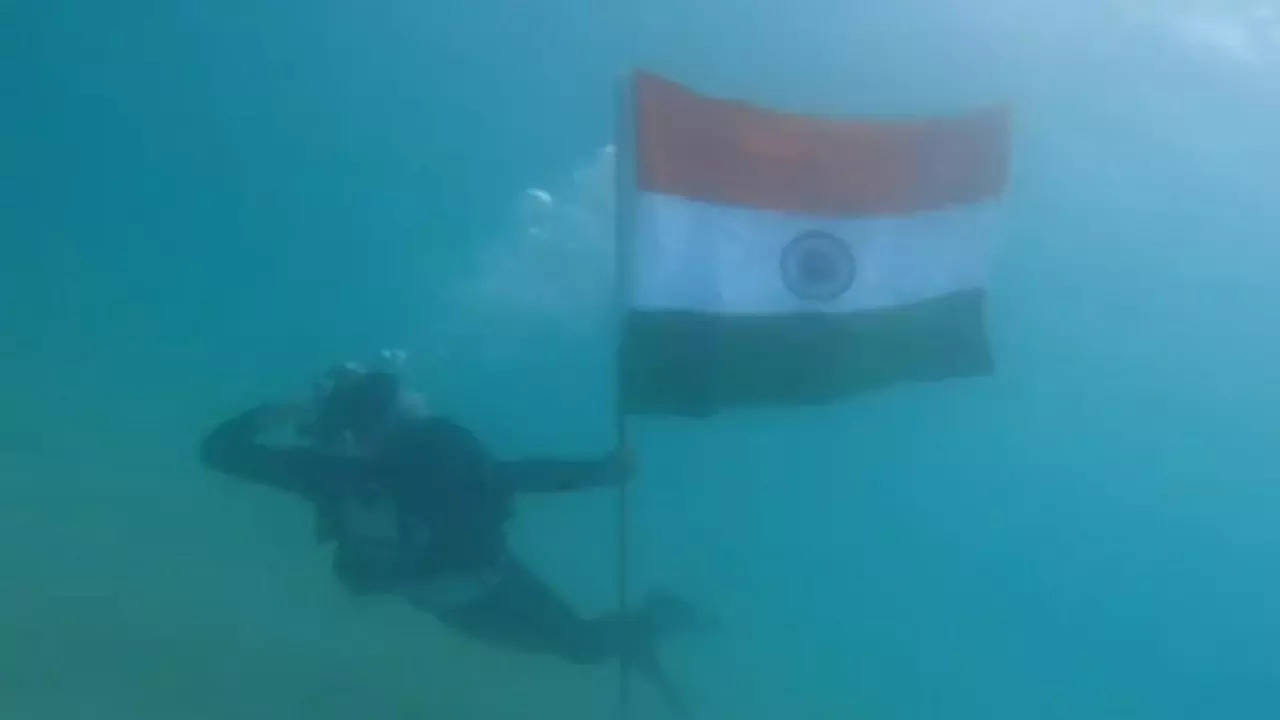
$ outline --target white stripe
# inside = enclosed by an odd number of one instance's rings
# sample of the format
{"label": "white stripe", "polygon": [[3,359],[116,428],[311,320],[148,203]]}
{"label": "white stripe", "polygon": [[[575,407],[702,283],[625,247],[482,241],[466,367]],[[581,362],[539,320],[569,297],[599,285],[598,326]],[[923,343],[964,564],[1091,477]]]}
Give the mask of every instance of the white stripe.
{"label": "white stripe", "polygon": [[[958,291],[985,287],[988,254],[998,219],[999,201],[904,216],[835,218],[710,204],[664,194],[641,192],[636,194],[635,225],[630,273],[630,305],[639,310],[681,310],[725,314],[786,314],[802,312],[852,312],[910,304]],[[779,266],[784,247],[800,233],[812,230],[825,231],[844,239],[855,258],[857,270],[853,285],[840,297],[827,301],[803,300],[785,285]]]}

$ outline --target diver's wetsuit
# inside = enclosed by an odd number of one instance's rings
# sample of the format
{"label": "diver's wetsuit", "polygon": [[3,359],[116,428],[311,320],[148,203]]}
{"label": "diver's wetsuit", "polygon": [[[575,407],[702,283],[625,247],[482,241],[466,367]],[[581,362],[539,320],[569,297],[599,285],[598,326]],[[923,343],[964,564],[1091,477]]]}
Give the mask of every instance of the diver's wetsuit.
{"label": "diver's wetsuit", "polygon": [[[647,656],[651,630],[644,617],[584,619],[506,551],[504,528],[514,490],[554,491],[588,487],[608,481],[612,465],[607,461],[539,461],[508,463],[494,461],[471,433],[446,419],[430,418],[406,422],[386,440],[376,457],[347,457],[307,447],[272,447],[258,441],[272,410],[263,406],[222,423],[203,440],[202,462],[216,470],[303,496],[316,506],[318,539],[335,542],[334,569],[342,584],[356,594],[388,593],[401,595],[468,635],[508,647],[551,654],[582,664],[604,661],[624,653]],[[362,537],[348,510],[378,506],[389,507],[395,526],[383,541]],[[481,582],[458,598],[440,601],[438,587],[454,578]]]}

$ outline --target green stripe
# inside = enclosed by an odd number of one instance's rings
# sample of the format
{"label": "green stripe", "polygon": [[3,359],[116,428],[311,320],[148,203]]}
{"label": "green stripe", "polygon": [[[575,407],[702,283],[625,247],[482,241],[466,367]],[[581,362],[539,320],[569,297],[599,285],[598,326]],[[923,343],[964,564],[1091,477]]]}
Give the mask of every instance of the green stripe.
{"label": "green stripe", "polygon": [[919,303],[874,312],[772,316],[730,316],[691,312],[630,312],[626,320],[619,367],[622,411],[632,414],[664,414],[704,416],[732,406],[817,404],[901,382],[932,381],[992,374],[993,366],[983,322],[984,291],[970,290]]}

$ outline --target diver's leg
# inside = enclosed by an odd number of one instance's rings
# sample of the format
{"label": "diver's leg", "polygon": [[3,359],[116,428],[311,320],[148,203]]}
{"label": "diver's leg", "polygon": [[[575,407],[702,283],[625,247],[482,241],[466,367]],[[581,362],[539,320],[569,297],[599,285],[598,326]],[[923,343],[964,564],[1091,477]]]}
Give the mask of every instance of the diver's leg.
{"label": "diver's leg", "polygon": [[434,612],[443,622],[472,637],[498,646],[525,651],[553,655],[577,664],[596,664],[626,655],[636,671],[655,687],[674,716],[681,718],[691,717],[685,699],[658,662],[655,641],[659,630],[692,630],[694,613],[686,603],[667,596],[655,596],[638,612],[624,616],[614,613],[591,619],[581,617],[549,586],[518,562],[509,559],[498,583],[483,596],[458,607]]}
{"label": "diver's leg", "polygon": [[576,663],[591,664],[617,657],[627,644],[628,636],[634,634],[625,622],[614,616],[591,619],[582,618],[547,584],[512,558],[505,563],[499,581],[482,596],[457,607],[436,611],[436,615],[447,624],[476,639],[517,650],[554,655]]}

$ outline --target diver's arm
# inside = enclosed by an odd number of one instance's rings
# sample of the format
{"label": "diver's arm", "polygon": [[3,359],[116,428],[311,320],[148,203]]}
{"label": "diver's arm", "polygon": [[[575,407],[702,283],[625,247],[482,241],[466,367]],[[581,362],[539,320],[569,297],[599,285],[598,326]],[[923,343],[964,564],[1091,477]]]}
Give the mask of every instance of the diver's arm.
{"label": "diver's arm", "polygon": [[510,492],[562,492],[618,485],[625,482],[631,470],[630,452],[624,451],[602,459],[579,461],[540,459],[495,463],[492,470],[493,483]]}
{"label": "diver's arm", "polygon": [[326,455],[302,447],[273,447],[260,442],[259,435],[274,426],[290,420],[293,416],[286,406],[262,405],[221,423],[206,436],[201,446],[201,460],[207,467],[246,480],[310,496],[339,494],[353,477],[359,477],[362,469],[356,460]]}

